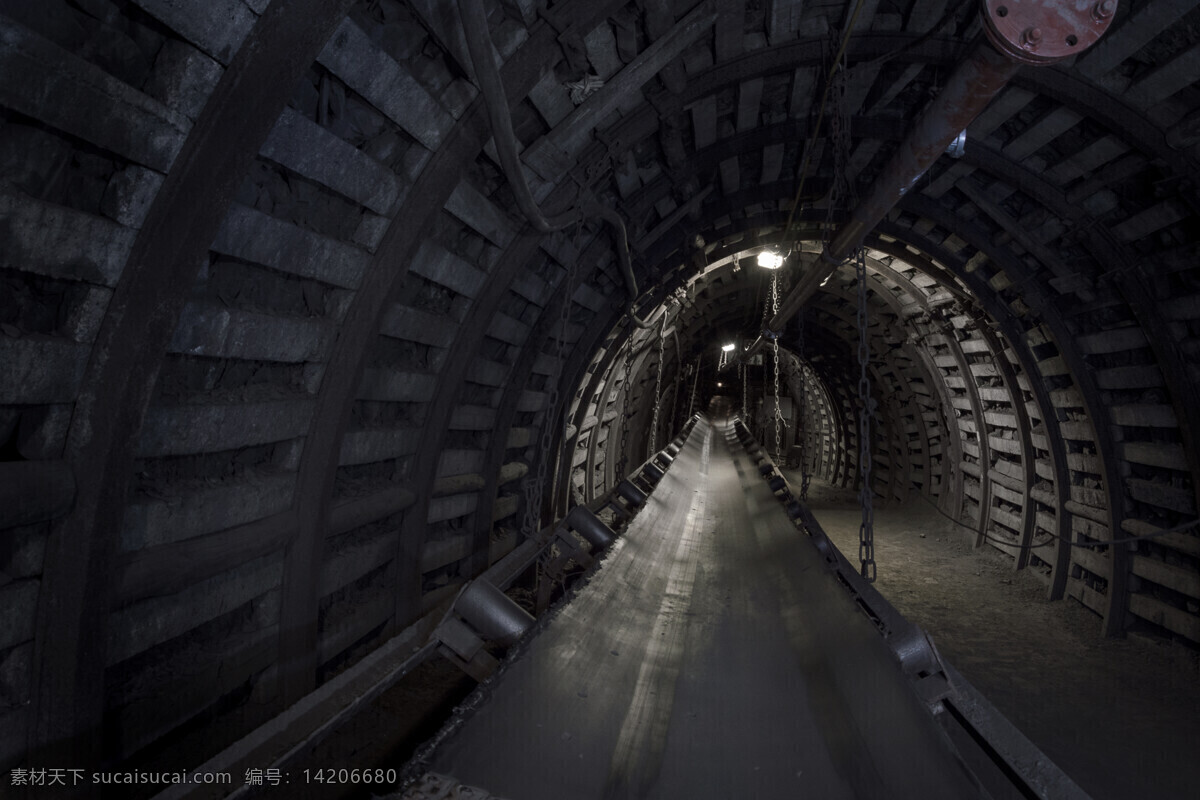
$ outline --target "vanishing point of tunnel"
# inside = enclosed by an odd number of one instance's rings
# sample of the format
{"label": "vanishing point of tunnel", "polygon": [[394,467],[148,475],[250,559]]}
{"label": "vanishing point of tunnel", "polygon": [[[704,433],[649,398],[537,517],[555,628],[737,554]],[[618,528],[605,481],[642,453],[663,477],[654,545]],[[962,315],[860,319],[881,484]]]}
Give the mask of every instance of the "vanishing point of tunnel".
{"label": "vanishing point of tunnel", "polygon": [[1170,0],[0,0],[0,797],[161,798],[565,797],[1197,797],[1200,783],[1200,1]]}

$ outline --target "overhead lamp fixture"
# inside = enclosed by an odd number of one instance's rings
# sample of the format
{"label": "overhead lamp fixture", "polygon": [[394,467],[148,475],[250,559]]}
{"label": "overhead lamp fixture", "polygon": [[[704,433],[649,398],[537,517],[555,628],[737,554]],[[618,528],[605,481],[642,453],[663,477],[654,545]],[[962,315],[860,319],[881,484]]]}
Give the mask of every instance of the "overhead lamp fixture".
{"label": "overhead lamp fixture", "polygon": [[718,388],[722,388],[723,387],[723,383],[721,382],[717,382],[717,384],[716,384]]}
{"label": "overhead lamp fixture", "polygon": [[758,253],[757,258],[757,262],[758,266],[771,270],[779,269],[782,265],[784,260],[783,256],[777,252],[764,250]]}
{"label": "overhead lamp fixture", "polygon": [[729,343],[722,346],[721,350],[727,353],[732,352],[736,348],[736,344],[732,343]]}
{"label": "overhead lamp fixture", "polygon": [[947,147],[945,152],[953,158],[957,159],[962,157],[965,153],[965,145],[967,137],[967,131],[965,128],[955,137]]}

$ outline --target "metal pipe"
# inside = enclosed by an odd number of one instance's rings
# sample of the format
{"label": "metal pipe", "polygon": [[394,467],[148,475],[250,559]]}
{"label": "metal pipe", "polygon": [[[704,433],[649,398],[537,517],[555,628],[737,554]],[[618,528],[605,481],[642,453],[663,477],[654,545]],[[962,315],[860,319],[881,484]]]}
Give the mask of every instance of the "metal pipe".
{"label": "metal pipe", "polygon": [[468,50],[476,75],[476,79],[486,106],[499,160],[520,209],[536,230],[547,233],[559,231],[583,219],[583,209],[577,208],[548,220],[538,206],[525,180],[516,146],[516,140],[505,90],[493,57],[493,46],[487,27],[487,16],[481,0],[458,0],[458,7]]}
{"label": "metal pipe", "polygon": [[500,164],[521,211],[535,229],[545,234],[560,231],[593,215],[605,220],[611,227],[619,264],[630,299],[629,315],[640,328],[654,325],[654,320],[642,321],[632,311],[632,303],[637,299],[639,292],[630,259],[626,228],[622,217],[614,210],[595,202],[582,204],[559,216],[548,218],[542,213],[525,180],[507,98],[493,55],[493,46],[488,30],[486,13],[481,0],[458,0],[458,7],[468,51],[487,110]]}
{"label": "metal pipe", "polygon": [[960,132],[976,118],[1017,71],[1021,65],[1001,54],[985,40],[981,39],[955,71],[942,91],[926,109],[876,179],[866,197],[856,208],[849,219],[839,227],[818,260],[781,304],[779,311],[768,323],[770,331],[779,331],[839,265],[857,249],[866,235],[900,200],[915,184]]}
{"label": "metal pipe", "polygon": [[[919,180],[955,138],[974,121],[1023,64],[1043,66],[1077,55],[1090,47],[1105,33],[1117,9],[1117,0],[1099,0],[1092,5],[1051,0],[1035,3],[1012,0],[979,0],[985,36],[980,37],[965,60],[959,64],[938,96],[929,104],[872,185],[866,197],[835,233],[816,263],[782,302],[778,313],[768,322],[767,331],[777,334],[841,263],[858,249],[865,237]],[[754,354],[766,341],[762,335],[744,354]]]}

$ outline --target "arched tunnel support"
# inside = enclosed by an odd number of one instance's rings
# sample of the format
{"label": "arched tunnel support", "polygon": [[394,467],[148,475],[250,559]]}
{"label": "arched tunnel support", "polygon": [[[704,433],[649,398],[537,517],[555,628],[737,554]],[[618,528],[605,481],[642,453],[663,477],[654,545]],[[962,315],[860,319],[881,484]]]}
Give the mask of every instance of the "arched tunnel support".
{"label": "arched tunnel support", "polygon": [[[945,663],[926,633],[903,617],[847,563],[806,508],[794,502],[790,486],[739,419],[701,419],[679,453],[683,477],[664,480],[648,509],[629,526],[624,545],[579,593],[557,622],[543,628],[488,692],[487,704],[452,724],[410,765],[411,797],[432,797],[469,784],[482,795],[553,797],[570,785],[573,796],[598,797],[617,791],[641,792],[651,783],[674,797],[701,793],[729,767],[697,763],[693,742],[720,743],[725,754],[748,738],[752,752],[775,746],[778,755],[736,779],[743,790],[769,794],[804,778],[847,794],[891,791],[907,796],[1020,792],[1035,797],[1086,798],[1082,790],[988,704],[960,674]],[[729,714],[703,714],[693,698],[699,686],[717,681],[725,698],[738,693],[728,675],[745,675],[748,662],[757,685],[772,681],[777,639],[787,640],[781,657],[791,663],[801,651],[801,668],[789,668],[785,688],[770,694],[751,690],[745,698],[752,734],[731,727]],[[788,603],[734,606],[723,625],[714,627],[712,610],[732,589],[723,583],[737,572],[721,568],[746,556],[770,552],[773,565],[754,578]],[[831,730],[872,766],[831,777],[823,755],[807,758],[808,769],[795,775],[792,750],[823,752],[820,730]],[[842,701],[820,713],[790,702],[796,713],[779,716],[771,729],[763,729],[761,709],[800,686],[817,682]],[[618,602],[625,611],[619,623],[604,629],[569,623],[576,613],[592,619]],[[718,519],[739,529],[754,528],[754,536],[700,537],[695,532]],[[819,596],[823,612],[800,625],[784,611],[805,608],[819,587],[835,590]],[[887,698],[889,725],[853,724],[873,712],[865,697]],[[819,652],[828,637],[843,642],[832,655],[838,676],[854,675],[852,682],[838,682]],[[744,632],[766,622],[774,629],[766,647],[747,638]],[[600,758],[549,758],[560,743]],[[705,653],[686,671],[678,661],[697,646]],[[724,628],[719,635],[685,636],[691,626]],[[701,737],[672,737],[680,719]],[[825,715],[816,734],[805,721],[812,713]],[[534,694],[551,700],[530,708],[525,699]],[[683,758],[691,769],[662,768]],[[848,726],[863,732],[845,740]]]}
{"label": "arched tunnel support", "polygon": [[[112,593],[105,584],[114,543],[112,533],[122,517],[134,447],[166,347],[182,309],[184,293],[223,220],[227,204],[284,105],[287,94],[344,17],[350,2],[314,3],[299,1],[274,5],[249,34],[250,40],[229,63],[187,136],[164,161],[151,166],[170,169],[132,247],[93,349],[68,438],[67,457],[80,481],[72,513],[57,523],[47,542],[37,626],[33,697],[37,700],[29,718],[29,749],[45,758],[91,764],[96,761],[103,710],[103,667],[109,662],[102,619]],[[8,24],[5,31],[10,40],[17,29]],[[64,738],[64,730],[87,734]]]}
{"label": "arched tunnel support", "polygon": [[[36,758],[141,770],[191,767],[319,694],[327,700],[428,634],[421,621],[571,508],[604,499],[622,481],[615,464],[647,459],[654,397],[662,397],[656,446],[717,394],[717,346],[763,329],[764,282],[752,256],[773,245],[793,251],[780,280],[810,283],[824,242],[858,216],[830,200],[839,167],[862,196],[881,185],[908,126],[938,93],[953,100],[946,78],[981,33],[975,8],[922,0],[877,4],[840,3],[580,2],[482,2],[529,191],[548,214],[591,199],[626,221],[640,314],[668,309],[666,347],[624,317],[629,284],[604,222],[590,218],[566,236],[536,237],[514,205],[455,14],[432,2],[49,0],[6,4],[0,23],[0,506],[0,769]],[[924,497],[1046,583],[1046,596],[1089,608],[1109,635],[1132,631],[1194,649],[1200,641],[1200,536],[1190,527],[1200,501],[1199,345],[1197,55],[1200,6],[1189,0],[1082,8],[1104,39],[1074,60],[1018,72],[969,125],[961,159],[933,154],[928,169],[868,231],[872,380],[879,402],[872,488],[880,498]],[[836,274],[808,300],[804,364],[786,368],[814,423],[802,425],[821,478],[840,488],[857,480],[852,304],[847,276]],[[798,180],[829,76],[829,43],[844,43],[844,88],[808,152],[809,174]],[[749,366],[749,396],[767,394],[760,366]],[[547,476],[541,498],[524,496],[542,467]],[[626,382],[622,352],[637,351]]]}

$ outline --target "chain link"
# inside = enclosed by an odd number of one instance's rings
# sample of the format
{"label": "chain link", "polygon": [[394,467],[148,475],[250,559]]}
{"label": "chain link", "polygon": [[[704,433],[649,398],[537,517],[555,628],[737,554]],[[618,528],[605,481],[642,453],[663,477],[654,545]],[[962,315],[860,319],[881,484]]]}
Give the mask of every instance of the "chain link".
{"label": "chain link", "polygon": [[630,406],[632,357],[634,345],[634,333],[631,322],[630,336],[627,338],[623,361],[622,400],[621,429],[618,457],[616,468],[615,483],[625,478],[628,459],[628,439],[631,416]]}
{"label": "chain link", "polygon": [[697,357],[695,365],[693,383],[688,409],[688,420],[693,415],[695,406],[698,384],[702,354]]}
{"label": "chain link", "polygon": [[747,365],[743,363],[740,367],[742,383],[742,415],[743,423],[749,426],[748,403],[748,372]]}
{"label": "chain link", "polygon": [[[570,321],[571,304],[577,278],[578,266],[574,253],[569,261],[563,283],[563,297],[558,317],[559,333],[555,340],[553,369],[549,381],[550,388],[539,441],[537,466],[534,481],[526,481],[525,504],[523,526],[528,536],[532,537],[540,530],[541,502],[545,488],[553,439],[553,416],[558,408],[560,399],[560,382],[566,359],[566,337]],[[579,251],[579,246],[582,233],[582,222],[576,225],[573,248],[576,255]]]}
{"label": "chain link", "polygon": [[799,455],[801,475],[801,482],[799,498],[802,502],[807,500],[808,492],[812,477],[809,465],[808,454],[808,439],[811,432],[810,420],[808,416],[808,397],[810,386],[810,381],[807,367],[805,363],[805,344],[804,311],[802,307],[798,314],[798,320],[799,332],[797,346],[801,383],[797,418],[800,422],[799,441]]}
{"label": "chain link", "polygon": [[657,371],[655,387],[655,396],[650,434],[649,453],[653,453],[657,451],[656,445],[662,395],[662,388],[661,390],[663,367],[667,314],[664,310],[659,333],[657,354],[658,358]]}
{"label": "chain link", "polygon": [[868,338],[867,294],[865,257],[865,249],[859,248],[855,258],[855,268],[858,291],[857,323],[859,335],[858,359],[860,368],[859,389],[860,410],[859,431],[860,466],[862,485],[860,492],[860,501],[862,508],[862,519],[859,535],[859,546],[860,574],[869,582],[874,582],[876,575],[873,536],[873,495],[871,485],[871,417],[875,415],[876,405],[871,395],[870,380],[868,371],[870,356]]}
{"label": "chain link", "polygon": [[[854,185],[848,178],[848,170],[851,147],[851,133],[846,101],[848,66],[844,53],[841,62],[833,72],[830,90],[830,138],[832,145],[833,167],[833,181],[831,185],[822,236],[823,243],[828,244],[834,225],[834,215],[838,206],[850,208],[856,205]],[[831,61],[836,56],[837,40],[835,36],[830,40],[827,58]]]}
{"label": "chain link", "polygon": [[677,331],[673,333],[673,339],[675,347],[676,367],[676,379],[671,391],[672,403],[670,410],[667,415],[667,423],[672,426],[670,430],[678,430],[680,426],[677,416],[677,410],[680,392],[680,388],[682,377],[682,361],[679,346]]}
{"label": "chain link", "polygon": [[[852,146],[847,93],[849,71],[847,57],[843,50],[841,63],[834,74],[831,96],[832,105],[831,126],[831,137],[833,145],[835,193],[842,201],[848,210],[857,204],[856,192],[848,172]],[[830,209],[834,209],[834,204],[830,203]]]}
{"label": "chain link", "polygon": [[[780,363],[778,337],[772,339],[774,362],[773,366],[774,376],[774,426],[775,460],[782,467],[781,432],[781,425],[783,421],[780,403]],[[770,302],[772,319],[778,312],[778,281],[777,272],[773,272],[771,278]]]}

